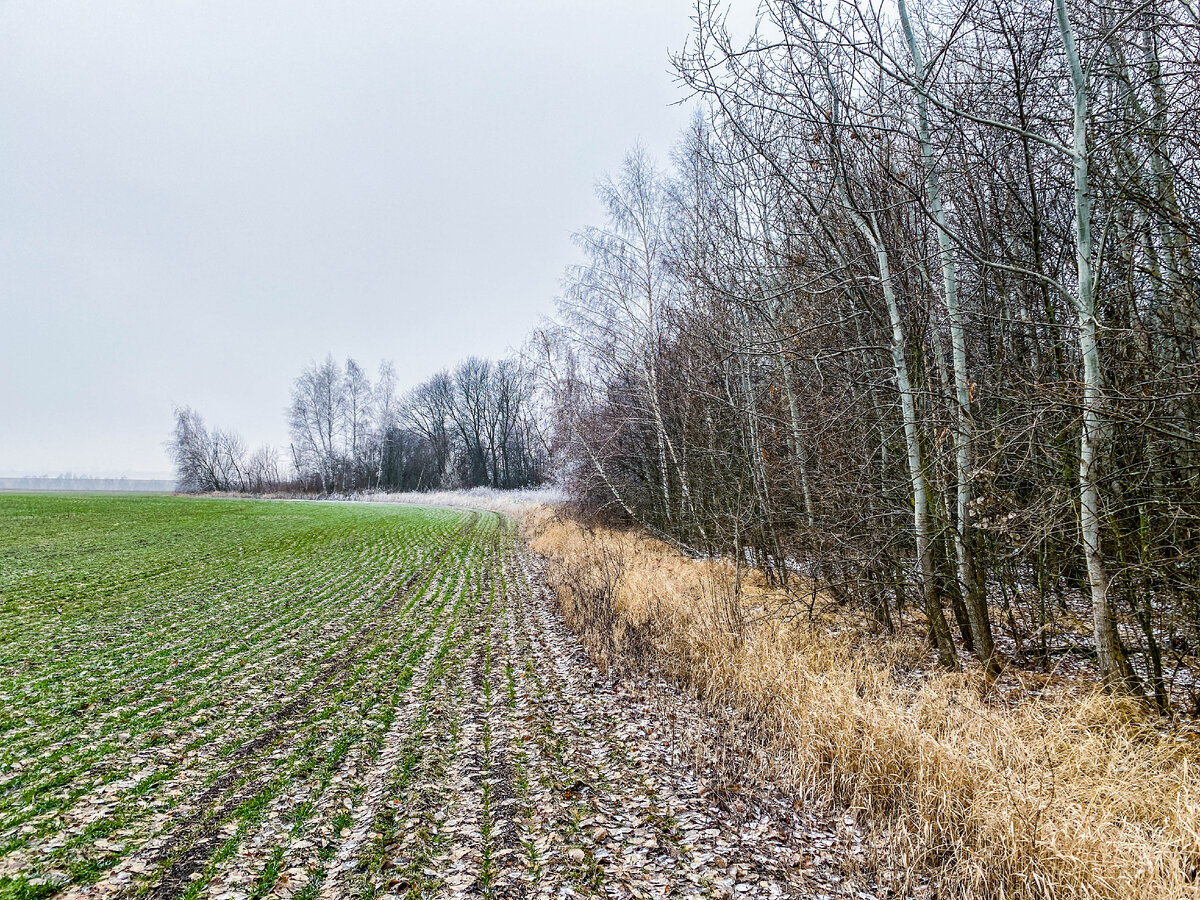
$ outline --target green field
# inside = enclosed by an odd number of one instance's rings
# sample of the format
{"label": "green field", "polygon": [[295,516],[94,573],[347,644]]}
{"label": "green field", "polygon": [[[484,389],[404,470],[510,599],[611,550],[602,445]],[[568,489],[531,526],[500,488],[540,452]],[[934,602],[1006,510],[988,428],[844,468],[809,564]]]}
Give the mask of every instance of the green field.
{"label": "green field", "polygon": [[[350,821],[356,787],[341,770],[357,771],[377,756],[421,661],[451,653],[472,610],[484,601],[501,531],[496,515],[366,505],[70,495],[0,496],[0,856],[8,894],[53,892],[25,882],[45,880],[56,887],[95,883],[128,859],[130,877],[121,891],[145,892],[164,879],[183,883],[185,895],[199,896],[267,816],[278,811],[284,821],[248,896],[264,896],[281,874],[286,844],[344,829]],[[143,847],[156,837],[167,839],[163,847]],[[290,791],[286,810],[272,809]],[[310,868],[320,874],[320,852]]]}

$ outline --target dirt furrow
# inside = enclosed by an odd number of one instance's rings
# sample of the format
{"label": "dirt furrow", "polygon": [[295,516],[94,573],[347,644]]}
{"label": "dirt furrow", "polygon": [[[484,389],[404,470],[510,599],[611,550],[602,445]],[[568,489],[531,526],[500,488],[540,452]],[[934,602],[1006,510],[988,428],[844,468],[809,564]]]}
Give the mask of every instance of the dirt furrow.
{"label": "dirt furrow", "polygon": [[487,827],[485,836],[486,884],[487,893],[494,897],[521,900],[527,896],[528,869],[524,862],[518,819],[529,812],[517,794],[518,762],[515,758],[514,734],[515,692],[512,682],[514,667],[512,632],[515,612],[503,579],[503,562],[498,535],[493,550],[493,573],[489,579],[492,596],[492,612],[487,626],[485,714],[486,746],[488,776],[484,779],[487,792],[485,808]]}
{"label": "dirt furrow", "polygon": [[466,898],[480,893],[484,848],[483,795],[480,783],[485,774],[485,762],[482,744],[480,705],[478,690],[481,664],[478,620],[476,621],[467,662],[456,690],[456,699],[460,709],[461,725],[457,752],[445,774],[448,786],[447,807],[452,813],[441,826],[452,843],[445,846],[432,858],[432,868],[440,872],[440,887],[436,896],[446,898]]}

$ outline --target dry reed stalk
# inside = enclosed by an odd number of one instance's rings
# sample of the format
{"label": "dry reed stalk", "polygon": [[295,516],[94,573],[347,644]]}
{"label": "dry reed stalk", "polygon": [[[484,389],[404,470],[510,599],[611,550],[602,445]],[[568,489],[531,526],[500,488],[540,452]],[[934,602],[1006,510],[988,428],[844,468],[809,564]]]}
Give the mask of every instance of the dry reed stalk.
{"label": "dry reed stalk", "polygon": [[1158,727],[1137,707],[1097,694],[1059,692],[1005,703],[984,697],[974,676],[927,671],[920,679],[907,676],[925,651],[913,638],[881,640],[860,629],[815,628],[767,613],[768,588],[752,577],[746,610],[729,593],[733,567],[727,561],[686,559],[664,543],[636,533],[583,527],[541,506],[523,514],[531,547],[549,560],[549,576],[566,618],[601,664],[647,668],[671,676],[721,707],[732,706],[761,745],[760,764],[809,799],[861,809],[891,849],[892,866],[932,875],[940,896],[1028,898],[1200,898],[1200,861],[1200,750],[1194,732]]}

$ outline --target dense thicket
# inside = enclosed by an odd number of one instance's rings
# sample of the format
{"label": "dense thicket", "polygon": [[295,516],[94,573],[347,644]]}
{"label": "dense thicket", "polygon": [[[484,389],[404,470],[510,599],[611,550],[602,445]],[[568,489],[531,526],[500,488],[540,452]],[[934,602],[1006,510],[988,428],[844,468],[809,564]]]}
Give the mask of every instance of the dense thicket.
{"label": "dense thicket", "polygon": [[547,476],[547,452],[538,422],[530,372],[511,358],[497,362],[471,357],[452,370],[440,372],[403,396],[397,393],[393,368],[384,362],[374,383],[358,362],[349,358],[344,365],[329,357],[307,365],[294,382],[287,412],[291,438],[287,451],[292,475],[281,478],[277,451],[266,447],[250,455],[234,432],[207,429],[201,417],[189,408],[177,409],[177,425],[169,447],[176,465],[179,490],[192,492],[223,491],[260,492],[285,488],[326,494],[362,490],[422,491],[443,488],[486,486],[512,488],[540,483]]}
{"label": "dense thicket", "polygon": [[1200,299],[1192,250],[1198,231],[1200,20],[1188,0],[1014,3],[1004,0],[916,6],[764,0],[757,32],[740,40],[728,34],[719,5],[701,2],[692,39],[675,66],[704,105],[665,176],[639,151],[600,190],[608,222],[577,236],[587,261],[569,271],[558,319],[536,341],[555,400],[557,436],[572,489],[584,503],[645,524],[685,547],[752,557],[783,581],[799,569],[838,600],[865,602],[886,628],[907,602],[921,604],[943,665],[955,667],[965,647],[995,670],[994,629],[1002,629],[1019,655],[1044,660],[1079,645],[1084,623],[1106,685],[1167,701],[1176,661],[1195,652],[1200,635]]}

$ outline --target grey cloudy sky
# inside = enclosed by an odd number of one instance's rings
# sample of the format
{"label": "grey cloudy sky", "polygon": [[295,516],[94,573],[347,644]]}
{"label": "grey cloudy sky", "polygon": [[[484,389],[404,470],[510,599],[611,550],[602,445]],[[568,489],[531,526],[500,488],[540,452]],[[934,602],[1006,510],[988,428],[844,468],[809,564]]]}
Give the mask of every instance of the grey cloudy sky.
{"label": "grey cloudy sky", "polygon": [[563,267],[576,257],[568,234],[599,219],[591,187],[638,140],[663,161],[687,115],[666,60],[689,33],[689,0],[550,0],[522,2],[167,0],[103,3],[8,0],[0,5],[0,323],[0,474],[165,474],[170,468],[162,448],[174,403],[191,403],[216,424],[236,428],[252,444],[286,441],[283,411],[291,379],[310,358],[353,355],[371,367],[390,357],[404,386],[468,354],[497,355],[516,344],[551,305]]}

